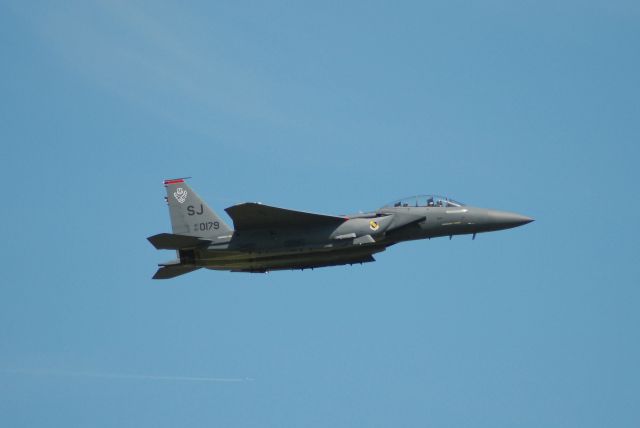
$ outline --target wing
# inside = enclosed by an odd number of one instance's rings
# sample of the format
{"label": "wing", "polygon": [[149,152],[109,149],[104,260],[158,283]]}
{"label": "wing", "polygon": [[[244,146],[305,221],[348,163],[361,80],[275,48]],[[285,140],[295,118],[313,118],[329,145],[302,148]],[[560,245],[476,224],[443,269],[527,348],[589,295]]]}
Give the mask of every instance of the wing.
{"label": "wing", "polygon": [[211,240],[190,236],[166,233],[162,233],[147,238],[152,245],[157,249],[181,249],[194,248],[208,245],[212,243]]}
{"label": "wing", "polygon": [[256,203],[242,203],[225,209],[233,221],[235,229],[239,231],[246,230],[272,228],[280,229],[284,228],[297,227],[327,225],[337,225],[347,220],[345,217],[332,216],[298,211],[269,206]]}

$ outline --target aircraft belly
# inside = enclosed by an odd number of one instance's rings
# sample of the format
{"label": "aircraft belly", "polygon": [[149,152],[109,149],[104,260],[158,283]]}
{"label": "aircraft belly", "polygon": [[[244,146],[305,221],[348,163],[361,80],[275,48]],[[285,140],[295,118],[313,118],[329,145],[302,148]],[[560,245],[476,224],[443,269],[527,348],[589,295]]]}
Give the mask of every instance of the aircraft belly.
{"label": "aircraft belly", "polygon": [[209,251],[201,255],[196,264],[210,269],[255,272],[263,272],[271,270],[277,270],[300,269],[338,265],[369,262],[374,261],[372,254],[383,251],[385,247],[373,246],[335,250],[307,250],[260,252],[226,254],[222,252],[215,252]]}

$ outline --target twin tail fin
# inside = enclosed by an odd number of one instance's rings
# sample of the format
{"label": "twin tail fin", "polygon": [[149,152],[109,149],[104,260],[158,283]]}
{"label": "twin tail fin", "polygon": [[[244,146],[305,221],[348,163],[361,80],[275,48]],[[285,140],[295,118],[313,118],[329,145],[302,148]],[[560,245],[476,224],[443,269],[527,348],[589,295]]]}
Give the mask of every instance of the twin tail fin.
{"label": "twin tail fin", "polygon": [[180,178],[163,181],[167,194],[166,199],[169,209],[172,231],[174,233],[162,233],[147,238],[156,249],[173,249],[177,251],[179,259],[168,263],[161,264],[153,279],[168,279],[191,272],[201,267],[193,265],[193,256],[194,250],[200,247],[206,247],[214,241],[232,235],[233,231],[198,195],[185,181],[185,179]]}
{"label": "twin tail fin", "polygon": [[232,230],[190,187],[183,179],[173,179],[164,181],[167,194],[166,198],[169,208],[171,222],[173,234],[191,236],[202,238],[216,238],[223,236],[232,234]]}

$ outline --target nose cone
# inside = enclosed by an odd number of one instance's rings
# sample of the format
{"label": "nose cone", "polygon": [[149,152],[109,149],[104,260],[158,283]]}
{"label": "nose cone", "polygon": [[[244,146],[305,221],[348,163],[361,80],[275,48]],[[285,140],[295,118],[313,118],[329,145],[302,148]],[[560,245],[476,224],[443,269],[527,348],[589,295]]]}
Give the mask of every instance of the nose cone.
{"label": "nose cone", "polygon": [[532,218],[522,215],[515,213],[503,211],[489,210],[488,213],[488,222],[490,226],[496,230],[511,228],[520,226],[535,221]]}

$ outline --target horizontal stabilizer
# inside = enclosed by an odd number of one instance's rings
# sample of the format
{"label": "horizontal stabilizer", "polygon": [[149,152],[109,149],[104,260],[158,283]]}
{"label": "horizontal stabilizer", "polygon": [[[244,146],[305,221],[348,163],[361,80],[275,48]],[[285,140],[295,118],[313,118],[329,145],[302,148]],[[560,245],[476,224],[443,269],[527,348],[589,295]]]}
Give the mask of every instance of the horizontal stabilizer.
{"label": "horizontal stabilizer", "polygon": [[212,241],[207,239],[204,239],[193,236],[189,236],[166,233],[161,233],[147,238],[152,245],[157,249],[171,249],[175,250],[192,248],[209,245]]}
{"label": "horizontal stabilizer", "polygon": [[200,267],[190,266],[173,265],[171,266],[164,266],[159,269],[158,270],[153,277],[153,279],[168,279],[172,278],[200,269]]}

